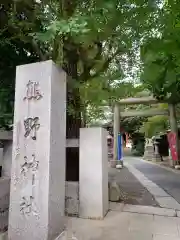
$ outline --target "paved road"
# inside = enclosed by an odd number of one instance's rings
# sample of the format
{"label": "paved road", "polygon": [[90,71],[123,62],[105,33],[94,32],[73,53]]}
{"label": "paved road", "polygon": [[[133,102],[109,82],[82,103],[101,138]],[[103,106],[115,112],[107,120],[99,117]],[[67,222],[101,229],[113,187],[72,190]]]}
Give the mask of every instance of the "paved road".
{"label": "paved road", "polygon": [[142,172],[145,176],[158,185],[163,189],[170,195],[174,198],[176,199],[176,201],[180,203],[180,173],[178,174],[167,170],[156,165],[150,164],[142,161],[137,158],[126,157],[125,160],[126,161],[130,164],[131,164],[137,169]]}

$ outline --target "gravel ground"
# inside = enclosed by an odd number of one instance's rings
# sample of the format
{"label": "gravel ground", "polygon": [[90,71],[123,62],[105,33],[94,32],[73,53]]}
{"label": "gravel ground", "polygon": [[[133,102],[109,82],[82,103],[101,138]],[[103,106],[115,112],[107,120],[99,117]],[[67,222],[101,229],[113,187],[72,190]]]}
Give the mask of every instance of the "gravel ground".
{"label": "gravel ground", "polygon": [[123,169],[119,170],[113,168],[109,168],[109,180],[111,183],[114,179],[120,187],[121,191],[121,198],[124,203],[128,204],[139,205],[152,206],[159,207],[158,203],[155,200],[153,196],[149,193],[147,189],[143,187],[139,181],[132,175],[126,167],[123,167]]}

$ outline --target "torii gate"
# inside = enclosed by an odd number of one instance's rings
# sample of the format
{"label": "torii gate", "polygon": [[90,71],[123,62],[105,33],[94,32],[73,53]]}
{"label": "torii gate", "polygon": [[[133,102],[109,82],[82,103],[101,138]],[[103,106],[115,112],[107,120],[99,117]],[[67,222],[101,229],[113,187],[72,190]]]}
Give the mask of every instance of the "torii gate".
{"label": "torii gate", "polygon": [[118,157],[117,154],[118,134],[120,130],[120,121],[121,119],[126,117],[141,116],[148,117],[158,115],[167,115],[169,116],[171,131],[176,134],[176,150],[178,158],[179,160],[178,147],[178,129],[176,120],[176,116],[175,105],[173,104],[168,104],[168,110],[158,109],[152,108],[147,110],[143,110],[139,111],[133,110],[125,112],[121,112],[120,110],[120,106],[125,105],[145,104],[154,104],[163,103],[152,97],[143,97],[141,98],[131,98],[123,99],[116,103],[115,102],[114,109],[114,124],[113,128],[114,136],[114,145],[113,143],[114,148],[114,152],[113,159],[114,165],[116,165]]}

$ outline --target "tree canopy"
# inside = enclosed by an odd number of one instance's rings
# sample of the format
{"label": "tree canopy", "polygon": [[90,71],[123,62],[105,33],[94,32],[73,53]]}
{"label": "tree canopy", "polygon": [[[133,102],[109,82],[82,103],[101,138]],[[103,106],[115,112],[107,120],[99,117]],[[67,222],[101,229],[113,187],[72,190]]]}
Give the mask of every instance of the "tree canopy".
{"label": "tree canopy", "polygon": [[[96,1],[76,0],[72,1],[68,0],[37,0],[39,1],[31,0],[21,1],[9,0],[1,4],[0,9],[0,43],[1,57],[0,61],[1,65],[0,71],[1,87],[0,99],[2,116],[7,116],[7,114],[12,117],[15,73],[15,66],[41,60],[51,59],[65,70],[71,78],[68,82],[71,97],[69,97],[69,114],[78,116],[88,106],[92,107],[99,104],[103,101],[110,104],[114,99],[132,95],[132,84],[121,82],[121,80],[133,76],[134,72],[132,69],[136,65],[138,44],[140,39],[148,34],[154,23],[154,16],[159,10],[157,3],[158,1],[132,0],[102,0]],[[1,125],[8,118],[2,117]]]}
{"label": "tree canopy", "polygon": [[179,36],[180,32],[180,22],[179,17],[180,5],[179,1],[164,1],[160,13],[157,17],[157,23],[154,28],[154,34],[149,37],[141,46],[142,71],[141,80],[145,87],[150,90],[157,99],[162,100],[166,100],[171,103],[179,103],[180,99],[180,52],[179,48],[180,44],[180,40]]}
{"label": "tree canopy", "polygon": [[[180,53],[179,48],[179,15],[180,5],[179,1],[115,0],[100,0],[96,1],[76,0],[25,0],[7,0],[0,4],[0,48],[1,52],[0,61],[0,108],[1,112],[0,123],[1,127],[8,127],[12,123],[14,94],[15,70],[17,65],[50,59],[65,70],[69,76],[68,81],[68,109],[69,115],[82,119],[84,124],[95,119],[105,119],[107,111],[111,112],[113,102],[119,99],[136,95],[139,90],[134,84],[140,78],[145,88],[158,99],[176,103],[180,101],[179,66]],[[123,121],[127,124],[134,126],[136,120],[136,125],[140,126],[143,119],[130,119]]]}

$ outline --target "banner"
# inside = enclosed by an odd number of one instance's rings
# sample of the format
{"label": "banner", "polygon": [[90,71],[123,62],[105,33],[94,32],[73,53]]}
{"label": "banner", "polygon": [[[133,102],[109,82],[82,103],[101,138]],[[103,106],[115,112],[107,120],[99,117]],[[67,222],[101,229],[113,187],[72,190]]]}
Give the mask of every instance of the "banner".
{"label": "banner", "polygon": [[122,137],[122,136],[119,132],[118,137],[118,144],[117,148],[118,154],[118,159],[119,161],[122,160],[122,152],[123,146],[122,142],[123,144]]}
{"label": "banner", "polygon": [[168,136],[169,148],[170,148],[171,156],[173,161],[177,161],[178,159],[177,158],[176,143],[176,134],[172,132],[171,132],[166,136]]}

